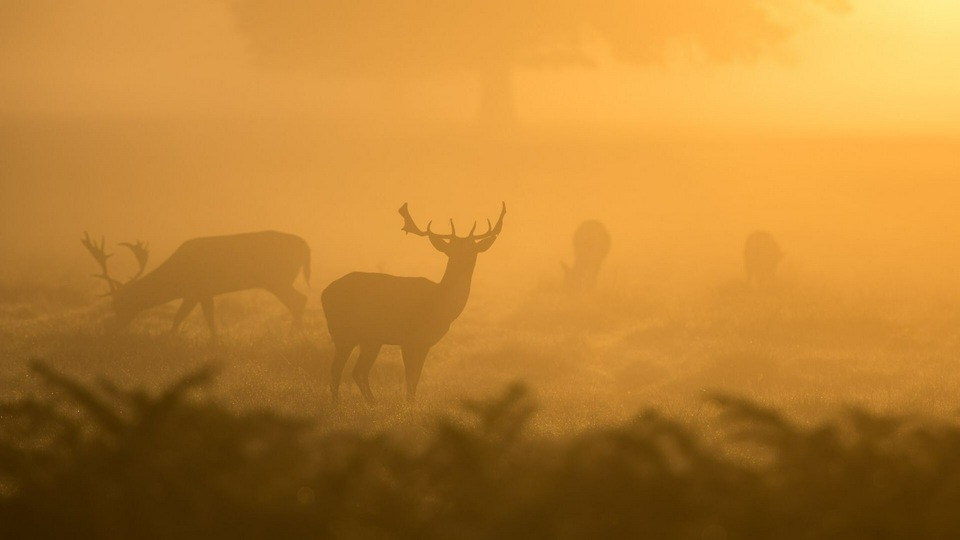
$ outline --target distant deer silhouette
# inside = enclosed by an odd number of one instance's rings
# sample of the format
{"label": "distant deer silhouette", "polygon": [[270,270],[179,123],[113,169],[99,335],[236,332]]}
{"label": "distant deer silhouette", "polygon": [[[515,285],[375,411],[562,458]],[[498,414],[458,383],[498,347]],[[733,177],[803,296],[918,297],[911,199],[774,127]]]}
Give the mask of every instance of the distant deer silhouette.
{"label": "distant deer silhouette", "polygon": [[468,299],[477,255],[489,249],[500,234],[506,209],[504,203],[498,222],[493,226],[488,219],[488,232],[475,236],[476,222],[467,237],[458,237],[451,219],[451,234],[443,235],[432,232],[430,222],[425,232],[416,226],[405,204],[398,210],[404,220],[403,232],[428,237],[433,247],[449,257],[445,272],[439,284],[422,277],[399,277],[386,274],[355,272],[346,275],[331,283],[322,293],[321,300],[335,349],[331,372],[330,390],[334,402],[339,401],[339,387],[343,369],[354,348],[359,346],[360,354],[353,372],[354,379],[367,402],[375,401],[369,383],[369,374],[383,344],[400,345],[405,369],[408,401],[414,399],[422,368],[428,352],[447,332],[450,325],[462,312]]}
{"label": "distant deer silhouette", "polygon": [[745,243],[743,254],[746,277],[748,284],[758,287],[765,287],[774,281],[779,263],[783,257],[783,253],[779,245],[770,233],[763,231],[755,231],[748,236]]}
{"label": "distant deer silhouette", "polygon": [[295,326],[300,325],[307,297],[293,288],[292,283],[301,271],[308,284],[310,275],[310,250],[305,241],[298,236],[272,231],[259,232],[192,239],[183,243],[168,259],[151,272],[142,277],[149,255],[148,245],[143,242],[118,244],[131,250],[139,263],[139,272],[124,284],[108,275],[107,261],[112,255],[105,252],[105,240],[98,244],[85,233],[82,243],[100,265],[102,273],[96,276],[106,281],[110,289],[106,295],[112,298],[118,329],[125,327],[140,311],[178,299],[183,300],[173,322],[172,331],[177,331],[185,317],[200,303],[213,341],[217,338],[214,316],[214,295],[249,289],[264,289],[274,294],[293,314]]}
{"label": "distant deer silhouette", "polygon": [[574,255],[574,260],[572,268],[563,262],[566,286],[570,291],[590,291],[595,290],[598,280],[599,273],[603,262],[609,253],[611,242],[609,232],[601,222],[596,220],[590,220],[582,223],[575,232],[573,237]]}

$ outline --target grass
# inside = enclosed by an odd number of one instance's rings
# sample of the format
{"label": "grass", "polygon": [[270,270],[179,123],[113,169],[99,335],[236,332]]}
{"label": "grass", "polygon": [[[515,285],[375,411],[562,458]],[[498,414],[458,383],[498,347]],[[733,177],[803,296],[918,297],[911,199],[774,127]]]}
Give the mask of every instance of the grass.
{"label": "grass", "polygon": [[[536,391],[542,412],[562,425],[572,418],[593,417],[596,423],[623,418],[643,407],[696,408],[704,392],[725,390],[802,415],[815,416],[852,403],[881,411],[919,410],[950,415],[957,406],[950,397],[960,388],[957,366],[959,306],[849,294],[818,288],[787,287],[773,293],[756,292],[731,282],[692,300],[646,301],[641,295],[601,294],[595,297],[574,298],[543,291],[509,302],[476,295],[449,333],[429,354],[416,410],[451,410],[462,399],[493,395],[513,381],[522,381]],[[328,412],[328,367],[332,353],[316,291],[312,291],[302,334],[291,332],[286,311],[268,294],[251,291],[218,298],[217,316],[222,335],[220,347],[210,348],[202,318],[195,312],[177,336],[167,333],[176,305],[168,305],[143,313],[125,334],[106,335],[103,329],[111,316],[108,302],[89,300],[84,305],[28,303],[3,305],[8,311],[27,310],[31,316],[7,316],[0,327],[0,354],[6,361],[0,371],[0,388],[9,394],[31,389],[26,360],[39,357],[55,368],[87,382],[103,376],[118,383],[158,390],[196,367],[214,362],[223,370],[214,389],[219,397],[240,408],[266,407],[311,418]],[[403,372],[397,347],[385,347],[371,376],[383,412],[402,408]],[[345,408],[369,415],[348,375],[344,380]]]}
{"label": "grass", "polygon": [[405,405],[399,351],[386,347],[371,376],[380,404],[367,407],[347,376],[342,407],[332,408],[326,388],[331,349],[313,291],[303,333],[290,332],[287,312],[267,294],[239,293],[217,301],[222,344],[211,347],[199,315],[191,316],[180,335],[166,334],[175,305],[148,311],[124,334],[104,335],[110,307],[101,303],[8,302],[0,332],[0,390],[5,404],[0,412],[0,526],[28,536],[55,536],[69,530],[93,537],[235,537],[436,538],[542,537],[757,538],[951,538],[960,531],[953,509],[960,500],[960,426],[956,421],[960,383],[956,306],[942,302],[863,295],[794,286],[760,293],[730,282],[693,299],[656,301],[628,294],[569,297],[542,291],[509,302],[476,295],[449,334],[430,352],[416,405]]}

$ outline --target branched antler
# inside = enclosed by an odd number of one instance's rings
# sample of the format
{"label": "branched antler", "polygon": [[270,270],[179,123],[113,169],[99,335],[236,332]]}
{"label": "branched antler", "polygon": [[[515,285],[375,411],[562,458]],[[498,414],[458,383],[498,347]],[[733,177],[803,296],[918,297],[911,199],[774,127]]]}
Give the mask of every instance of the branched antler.
{"label": "branched antler", "polygon": [[143,273],[146,267],[149,255],[149,244],[138,240],[135,244],[133,244],[126,242],[120,243],[119,245],[126,247],[132,251],[139,265],[139,269],[137,273],[127,281],[132,281],[140,277]]}
{"label": "branched antler", "polygon": [[491,227],[491,221],[487,218],[488,226],[488,231],[478,236],[474,236],[473,233],[476,227],[476,223],[470,233],[469,238],[477,239],[481,239],[492,236],[498,236],[502,229],[503,223],[503,219],[506,213],[506,209],[505,202],[502,202],[502,209],[496,225]]}
{"label": "branched antler", "polygon": [[145,270],[149,256],[149,244],[139,241],[134,244],[130,243],[120,243],[119,245],[126,247],[133,253],[139,265],[139,271],[125,283],[112,278],[109,274],[107,265],[108,259],[114,255],[105,252],[105,240],[102,236],[100,244],[90,238],[89,234],[85,232],[84,237],[81,242],[101,267],[101,274],[96,274],[93,276],[107,281],[111,291],[101,296],[108,296],[114,293],[121,287],[126,284],[139,278]]}
{"label": "branched antler", "polygon": [[[453,239],[457,238],[455,229],[454,220],[450,219],[451,230],[451,234],[438,234],[431,231],[432,221],[428,223],[426,231],[421,230],[415,223],[409,212],[407,203],[404,203],[399,210],[400,215],[404,218],[404,224],[401,230],[407,233],[411,233],[420,236],[428,236],[440,239]],[[502,205],[502,210],[496,225],[492,225],[491,221],[488,218],[488,231],[475,237],[476,221],[471,229],[469,234],[466,238],[477,240],[492,236],[497,236],[500,232],[502,228],[502,223],[506,212],[505,201]]]}
{"label": "branched antler", "polygon": [[93,276],[102,279],[106,281],[110,287],[110,291],[107,295],[112,294],[122,284],[108,275],[107,260],[114,255],[105,253],[105,240],[102,236],[99,246],[85,231],[85,236],[81,241],[84,246],[99,264],[101,268],[101,274],[96,274]]}
{"label": "branched antler", "polygon": [[434,233],[431,229],[432,221],[428,222],[427,230],[425,231],[421,230],[415,223],[411,216],[410,216],[407,203],[404,203],[399,210],[399,212],[404,219],[404,224],[401,230],[407,233],[411,233],[420,236],[430,236],[435,238],[448,239],[455,238],[455,231],[453,228],[453,219],[450,220],[451,226],[453,233],[445,235]]}

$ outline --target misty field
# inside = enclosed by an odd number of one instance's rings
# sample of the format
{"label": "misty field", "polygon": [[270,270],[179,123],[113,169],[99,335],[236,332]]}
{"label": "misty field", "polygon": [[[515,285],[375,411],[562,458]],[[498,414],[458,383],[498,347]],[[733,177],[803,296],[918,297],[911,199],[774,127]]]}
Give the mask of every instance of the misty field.
{"label": "misty field", "polygon": [[[676,301],[645,299],[638,294],[568,294],[560,290],[538,290],[508,301],[477,293],[450,332],[430,353],[415,411],[448,410],[465,398],[487,397],[518,381],[534,389],[542,412],[536,426],[555,434],[629,418],[642,407],[656,407],[693,420],[702,412],[701,399],[715,391],[733,393],[811,420],[847,404],[881,412],[911,411],[949,415],[960,409],[956,396],[960,381],[956,368],[960,306],[935,298],[907,300],[891,295],[858,295],[799,285],[757,291],[738,281],[730,281],[701,298]],[[348,376],[343,380],[344,404],[332,417],[327,386],[332,349],[316,291],[310,291],[303,331],[290,328],[289,313],[270,295],[259,292],[238,293],[217,298],[220,345],[211,345],[203,320],[196,311],[177,335],[168,333],[176,303],[143,313],[127,331],[114,335],[105,330],[112,316],[108,300],[93,300],[88,293],[66,287],[33,291],[44,298],[3,304],[2,353],[7,359],[3,380],[5,395],[15,396],[33,386],[25,368],[27,359],[42,359],[55,369],[92,381],[101,376],[124,387],[138,387],[157,392],[191,370],[208,365],[219,368],[215,393],[240,409],[264,407],[336,423],[347,410],[349,426],[361,419],[380,421],[383,412],[403,410],[403,371],[398,349],[386,346],[371,375],[379,404],[367,407]]]}
{"label": "misty field", "polygon": [[95,537],[267,536],[360,538],[621,537],[678,538],[950,538],[960,532],[954,509],[960,493],[957,307],[949,302],[859,295],[797,285],[757,291],[734,279],[695,299],[655,302],[635,294],[570,295],[546,288],[506,301],[479,294],[428,358],[416,405],[405,404],[399,352],[386,347],[371,376],[379,404],[367,406],[346,374],[341,407],[331,406],[326,382],[332,353],[316,291],[311,291],[304,332],[291,332],[288,313],[269,295],[254,292],[223,296],[218,302],[222,344],[212,347],[198,313],[175,336],[167,333],[174,305],[147,312],[123,335],[104,335],[110,308],[69,284],[35,288],[4,299],[2,333],[2,500],[0,514],[5,529],[28,535],[58,535],[68,530]]}
{"label": "misty field", "polygon": [[0,539],[649,539],[653,540],[960,539],[960,107],[960,3],[955,0],[403,1],[144,0],[0,1]]}
{"label": "misty field", "polygon": [[[531,133],[501,140],[463,131],[373,137],[342,127],[319,129],[299,122],[13,121],[0,126],[0,155],[9,181],[1,182],[0,371],[0,531],[26,537],[167,538],[197,537],[472,538],[956,538],[960,525],[954,511],[960,498],[960,302],[955,277],[960,270],[960,222],[954,219],[954,143],[946,141],[795,139],[665,140],[627,134]],[[440,279],[445,258],[420,237],[403,234],[397,209],[406,201],[419,222],[455,220],[459,231],[496,216],[503,200],[508,209],[497,244],[479,257],[467,307],[427,358],[415,404],[406,404],[400,351],[385,346],[370,376],[377,403],[366,405],[346,366],[340,407],[332,405],[328,388],[333,350],[319,296],[328,283],[352,269]],[[123,333],[108,333],[114,315],[93,261],[80,244],[84,230],[109,242],[149,241],[152,269],[189,238],[270,228],[301,235],[311,247],[313,276],[293,285],[308,296],[302,332],[291,330],[290,313],[269,293],[249,290],[216,298],[219,345],[211,345],[202,316],[195,311],[177,333],[169,333],[176,303],[145,311]],[[613,238],[595,294],[564,291],[561,262],[570,263],[572,231],[585,219],[601,219]],[[747,285],[743,268],[744,239],[755,229],[768,229],[787,252],[772,286]],[[115,274],[124,279],[136,270],[128,253],[117,251]]]}

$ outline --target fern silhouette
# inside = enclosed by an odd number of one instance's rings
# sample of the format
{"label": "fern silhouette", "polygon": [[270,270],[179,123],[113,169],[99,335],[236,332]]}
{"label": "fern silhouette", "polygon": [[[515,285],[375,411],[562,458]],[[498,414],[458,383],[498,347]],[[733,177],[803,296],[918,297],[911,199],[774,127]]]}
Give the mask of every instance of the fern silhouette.
{"label": "fern silhouette", "polygon": [[521,538],[594,537],[681,538],[960,538],[960,426],[955,420],[879,414],[848,408],[816,425],[798,423],[779,411],[736,396],[714,395],[708,399],[718,410],[716,421],[694,426],[650,409],[621,424],[586,431],[571,437],[554,437],[528,429],[537,405],[528,388],[516,383],[494,398],[463,402],[461,414],[437,417],[428,432],[411,440],[386,430],[368,434],[336,429],[266,411],[237,412],[204,397],[217,372],[210,365],[188,374],[158,394],[120,388],[110,382],[82,383],[34,360],[31,369],[50,392],[0,405],[0,528],[6,537],[187,538]]}

